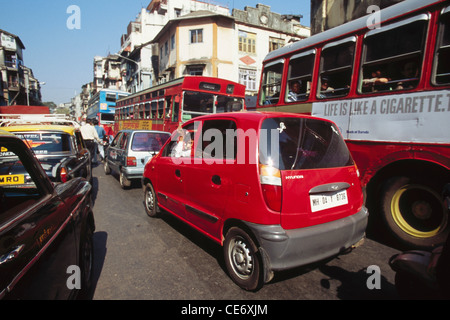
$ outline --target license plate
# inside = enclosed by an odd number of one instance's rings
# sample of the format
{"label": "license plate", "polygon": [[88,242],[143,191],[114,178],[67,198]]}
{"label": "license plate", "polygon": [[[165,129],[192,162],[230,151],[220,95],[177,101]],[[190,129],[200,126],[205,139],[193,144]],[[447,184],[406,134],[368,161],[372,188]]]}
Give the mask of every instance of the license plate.
{"label": "license plate", "polygon": [[20,184],[24,184],[25,182],[24,175],[0,175],[0,185],[5,185]]}
{"label": "license plate", "polygon": [[319,194],[310,195],[311,209],[312,212],[315,212],[335,207],[347,204],[348,202],[347,193],[346,189],[335,193]]}

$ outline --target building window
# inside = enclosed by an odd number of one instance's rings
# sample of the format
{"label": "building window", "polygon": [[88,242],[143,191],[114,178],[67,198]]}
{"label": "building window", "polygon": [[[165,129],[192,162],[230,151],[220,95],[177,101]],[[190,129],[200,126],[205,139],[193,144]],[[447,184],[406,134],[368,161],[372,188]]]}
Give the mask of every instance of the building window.
{"label": "building window", "polygon": [[171,50],[174,50],[175,48],[175,35],[172,35],[171,38]]}
{"label": "building window", "polygon": [[280,48],[284,46],[285,42],[283,39],[274,38],[270,37],[269,42],[269,52]]}
{"label": "building window", "polygon": [[199,75],[199,76],[203,75],[203,71],[204,67],[202,66],[198,66],[198,65],[196,66],[187,66],[186,69],[188,75]]}
{"label": "building window", "polygon": [[250,91],[256,91],[256,70],[246,69],[239,69],[239,83],[245,85],[247,90]]}
{"label": "building window", "polygon": [[250,33],[243,31],[239,31],[239,51],[244,53],[248,53],[255,54],[256,52],[256,34]]}
{"label": "building window", "polygon": [[190,43],[202,43],[203,41],[203,29],[197,29],[193,30],[190,30]]}

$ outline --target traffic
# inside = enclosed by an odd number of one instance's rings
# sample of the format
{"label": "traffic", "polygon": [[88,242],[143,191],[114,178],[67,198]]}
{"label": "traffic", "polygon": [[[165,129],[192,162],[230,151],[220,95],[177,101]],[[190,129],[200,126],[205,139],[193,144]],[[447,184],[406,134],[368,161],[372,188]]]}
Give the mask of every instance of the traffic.
{"label": "traffic", "polygon": [[[220,78],[187,75],[134,93],[105,89],[93,98],[81,123],[34,108],[0,108],[0,299],[116,299],[125,298],[188,299],[233,299],[296,299],[297,289],[305,299],[327,299],[332,281],[344,278],[358,294],[335,290],[333,298],[357,299],[359,294],[365,298],[410,299],[450,299],[450,277],[446,274],[450,263],[449,224],[450,200],[450,138],[447,127],[450,102],[448,56],[450,6],[441,0],[413,1],[397,4],[382,11],[382,27],[373,29],[360,19],[270,52],[264,60],[255,110],[247,109],[244,85]],[[267,304],[227,304],[219,307],[184,304],[179,309],[180,315],[270,315]],[[399,41],[393,50],[381,50],[383,43],[408,35],[412,29],[418,31],[417,41]],[[404,70],[393,70],[400,65],[417,69],[407,77]],[[388,238],[387,244],[376,244],[379,235]],[[389,267],[389,273],[379,267]],[[358,279],[357,286],[350,278]]]}

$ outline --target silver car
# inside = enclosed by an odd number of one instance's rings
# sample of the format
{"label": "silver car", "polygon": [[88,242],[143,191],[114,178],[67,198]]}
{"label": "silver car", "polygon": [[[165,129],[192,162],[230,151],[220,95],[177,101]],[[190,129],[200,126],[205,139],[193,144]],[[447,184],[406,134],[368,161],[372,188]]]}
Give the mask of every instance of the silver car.
{"label": "silver car", "polygon": [[104,170],[105,174],[109,174],[113,171],[119,174],[119,180],[121,187],[125,189],[131,186],[132,180],[140,180],[143,174],[144,168],[147,161],[160,151],[161,148],[170,137],[170,133],[161,131],[143,130],[122,130],[117,134],[112,142],[105,152]]}

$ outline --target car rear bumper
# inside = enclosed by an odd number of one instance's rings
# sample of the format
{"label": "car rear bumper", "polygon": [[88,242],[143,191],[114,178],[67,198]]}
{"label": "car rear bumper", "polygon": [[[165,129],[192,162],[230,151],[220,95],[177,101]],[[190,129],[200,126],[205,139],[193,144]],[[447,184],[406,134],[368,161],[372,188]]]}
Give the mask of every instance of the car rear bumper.
{"label": "car rear bumper", "polygon": [[122,167],[122,171],[123,171],[126,178],[129,179],[141,179],[143,175],[144,169],[144,167]]}
{"label": "car rear bumper", "polygon": [[359,212],[351,216],[338,220],[314,226],[299,229],[289,230],[285,230],[279,225],[261,225],[246,222],[247,226],[252,230],[258,241],[265,260],[268,264],[267,268],[274,271],[288,269],[319,261],[339,254],[360,242],[365,236],[368,218],[368,211],[364,206]]}

